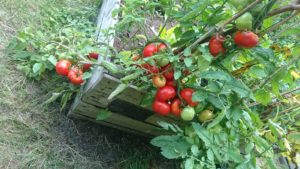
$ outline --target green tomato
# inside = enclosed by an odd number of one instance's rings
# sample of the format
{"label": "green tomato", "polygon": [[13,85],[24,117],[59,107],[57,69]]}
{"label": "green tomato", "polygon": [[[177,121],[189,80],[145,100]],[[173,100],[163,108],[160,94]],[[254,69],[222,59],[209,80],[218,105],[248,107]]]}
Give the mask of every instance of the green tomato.
{"label": "green tomato", "polygon": [[252,22],[253,18],[251,14],[248,12],[244,14],[237,19],[235,23],[236,23],[236,26],[238,30],[251,30],[252,28]]}
{"label": "green tomato", "polygon": [[169,64],[169,62],[170,62],[168,58],[162,58],[158,60],[157,63],[160,67],[163,67]]}
{"label": "green tomato", "polygon": [[200,122],[204,122],[212,119],[214,115],[212,111],[210,110],[206,110],[202,111],[199,115],[198,118]]}
{"label": "green tomato", "polygon": [[249,2],[247,1],[249,0],[230,0],[229,3],[234,7],[239,10],[246,6]]}
{"label": "green tomato", "polygon": [[193,107],[186,107],[182,110],[181,114],[181,118],[185,121],[189,121],[193,120],[193,119],[195,115],[195,111]]}
{"label": "green tomato", "polygon": [[251,14],[255,16],[261,13],[265,5],[261,3],[259,4],[258,4],[250,10]]}

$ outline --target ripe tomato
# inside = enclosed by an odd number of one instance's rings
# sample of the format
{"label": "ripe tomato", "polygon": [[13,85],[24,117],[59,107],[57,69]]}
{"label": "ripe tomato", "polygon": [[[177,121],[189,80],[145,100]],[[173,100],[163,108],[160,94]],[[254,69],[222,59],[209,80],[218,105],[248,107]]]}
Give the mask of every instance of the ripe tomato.
{"label": "ripe tomato", "polygon": [[75,67],[71,69],[68,74],[68,77],[72,84],[77,85],[79,85],[83,83],[85,81],[81,78],[83,78],[83,74],[82,70],[77,67]]}
{"label": "ripe tomato", "polygon": [[[171,67],[173,66],[170,64],[167,65],[161,68],[161,71],[167,71],[164,73],[163,72],[163,76],[169,81],[173,80],[174,78],[174,71]],[[165,70],[170,70],[168,71]]]}
{"label": "ripe tomato", "polygon": [[199,102],[194,102],[192,101],[192,97],[194,90],[190,88],[186,88],[180,91],[180,96],[186,101],[189,106],[193,107],[197,105],[198,103]]}
{"label": "ripe tomato", "polygon": [[224,40],[225,40],[223,36],[219,35],[218,36],[214,36],[210,39],[209,44],[209,50],[211,54],[215,57],[220,54],[224,54],[226,50],[225,49],[223,46],[223,44]]}
{"label": "ripe tomato", "polygon": [[158,50],[156,45],[154,44],[150,44],[146,46],[143,51],[143,56],[144,58],[152,56],[156,53],[157,53],[157,49]]}
{"label": "ripe tomato", "polygon": [[180,108],[181,100],[178,98],[174,99],[171,103],[171,113],[175,115],[175,116],[179,116],[181,113],[182,109]]}
{"label": "ripe tomato", "polygon": [[251,30],[252,28],[252,22],[253,18],[251,14],[248,12],[246,13],[241,16],[235,21],[237,29],[240,30]]}
{"label": "ripe tomato", "polygon": [[147,72],[148,74],[153,73],[151,74],[159,73],[159,69],[155,66],[153,66],[147,63],[143,63],[145,64],[142,64],[142,67],[147,70],[149,71]]}
{"label": "ripe tomato", "polygon": [[157,48],[158,50],[158,52],[164,52],[167,48],[167,47],[164,43],[160,43],[162,44],[159,44]]}
{"label": "ripe tomato", "polygon": [[157,100],[155,100],[152,105],[153,111],[163,116],[165,116],[169,114],[171,110],[170,105],[168,103],[159,101]]}
{"label": "ripe tomato", "polygon": [[98,59],[99,54],[94,52],[90,53],[89,54],[89,58]]}
{"label": "ripe tomato", "polygon": [[257,46],[259,42],[259,40],[258,36],[254,33],[250,31],[242,31],[244,32],[239,31],[237,32],[236,33],[234,37],[234,42],[235,42],[237,46],[245,48],[251,48]]}
{"label": "ripe tomato", "polygon": [[175,80],[170,80],[172,81],[167,81],[166,84],[166,86],[171,86],[175,88],[176,88],[176,84]]}
{"label": "ripe tomato", "polygon": [[69,72],[69,68],[70,69],[72,65],[70,61],[68,60],[60,60],[60,61],[56,63],[56,70],[57,74],[64,76],[67,76]]}
{"label": "ripe tomato", "polygon": [[84,64],[82,68],[84,72],[88,70],[89,70],[92,65],[93,64]]}
{"label": "ripe tomato", "polygon": [[189,121],[193,120],[193,119],[195,115],[195,111],[193,107],[186,107],[182,110],[181,114],[181,118],[185,121]]}
{"label": "ripe tomato", "polygon": [[162,102],[167,101],[173,99],[176,95],[176,89],[175,91],[174,87],[170,86],[165,86],[163,87],[158,89],[157,93],[156,94],[156,99],[160,101],[164,101]]}
{"label": "ripe tomato", "polygon": [[214,116],[212,111],[210,110],[206,110],[202,111],[199,115],[198,118],[200,122],[204,122],[212,119],[213,117]]}
{"label": "ripe tomato", "polygon": [[160,75],[156,75],[152,76],[152,81],[154,86],[158,88],[164,87],[166,84],[166,78],[164,76]]}

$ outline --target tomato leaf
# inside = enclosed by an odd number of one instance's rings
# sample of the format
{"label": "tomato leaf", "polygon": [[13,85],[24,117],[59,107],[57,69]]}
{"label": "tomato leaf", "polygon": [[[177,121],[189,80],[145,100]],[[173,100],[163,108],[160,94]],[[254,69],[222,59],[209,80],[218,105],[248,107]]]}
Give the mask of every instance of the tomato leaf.
{"label": "tomato leaf", "polygon": [[98,113],[96,119],[97,120],[101,120],[99,121],[104,120],[105,120],[109,118],[111,114],[111,112],[105,109],[101,109]]}
{"label": "tomato leaf", "polygon": [[114,97],[118,95],[126,89],[126,88],[130,85],[126,84],[120,83],[122,84],[119,84],[113,92],[108,96],[108,100],[112,100]]}
{"label": "tomato leaf", "polygon": [[43,67],[42,63],[35,63],[33,66],[32,71],[33,69],[33,73],[35,73],[35,74],[41,71],[42,65]]}
{"label": "tomato leaf", "polygon": [[176,71],[174,74],[174,79],[177,80],[181,77],[182,74],[181,71]]}
{"label": "tomato leaf", "polygon": [[289,133],[287,137],[289,141],[295,144],[300,144],[300,132],[291,132],[293,133]]}
{"label": "tomato leaf", "polygon": [[57,62],[57,60],[55,56],[51,55],[48,57],[48,61],[51,63],[53,63],[51,64],[55,66]]}
{"label": "tomato leaf", "polygon": [[184,51],[184,56],[190,56],[191,54],[191,49],[190,48],[186,48]]}
{"label": "tomato leaf", "polygon": [[255,95],[255,98],[258,103],[260,103],[265,106],[269,104],[271,101],[271,96],[269,92],[263,89],[260,89],[256,91],[254,95]]}
{"label": "tomato leaf", "polygon": [[189,151],[190,146],[186,141],[186,140],[182,138],[183,137],[176,135],[172,135],[174,136],[158,136],[151,140],[151,144],[155,146],[160,147],[161,151],[161,154],[168,159],[175,159],[184,155],[187,154],[188,149]]}
{"label": "tomato leaf", "polygon": [[187,67],[190,67],[192,64],[193,60],[190,58],[186,58],[185,57],[184,62]]}
{"label": "tomato leaf", "polygon": [[201,78],[209,79],[218,80],[222,80],[228,82],[231,80],[231,76],[229,74],[222,71],[204,71],[206,72],[202,72],[200,75]]}
{"label": "tomato leaf", "polygon": [[225,116],[225,111],[227,111],[223,109],[221,113],[219,113],[217,117],[211,122],[208,124],[207,129],[213,128],[215,126],[221,122]]}
{"label": "tomato leaf", "polygon": [[207,92],[206,92],[202,90],[197,90],[197,91],[193,93],[192,97],[192,101],[197,102],[201,102],[205,100],[208,96]]}
{"label": "tomato leaf", "polygon": [[194,167],[194,160],[192,158],[188,158],[184,163],[184,168],[187,169],[193,169]]}
{"label": "tomato leaf", "polygon": [[85,80],[89,79],[92,75],[92,73],[88,72],[84,72],[83,77],[82,76],[83,80]]}

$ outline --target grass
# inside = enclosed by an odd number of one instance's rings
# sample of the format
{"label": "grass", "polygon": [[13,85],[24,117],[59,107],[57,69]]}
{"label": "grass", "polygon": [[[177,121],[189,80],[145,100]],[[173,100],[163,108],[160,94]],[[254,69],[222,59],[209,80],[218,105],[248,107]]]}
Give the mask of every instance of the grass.
{"label": "grass", "polygon": [[49,8],[54,5],[57,6],[70,6],[75,9],[82,6],[89,5],[96,5],[95,0],[2,0],[0,4],[0,113],[0,168],[18,169],[23,168],[95,168],[99,169],[106,168],[142,169],[151,168],[171,168],[166,166],[173,166],[156,155],[159,153],[148,145],[149,140],[84,121],[76,120],[71,120],[66,117],[65,112],[61,112],[58,104],[46,106],[42,104],[51,94],[51,86],[55,86],[48,81],[36,82],[25,77],[21,72],[17,70],[17,64],[6,55],[4,51],[10,40],[21,29],[27,26],[37,26],[41,23],[43,18],[41,14],[44,7]]}

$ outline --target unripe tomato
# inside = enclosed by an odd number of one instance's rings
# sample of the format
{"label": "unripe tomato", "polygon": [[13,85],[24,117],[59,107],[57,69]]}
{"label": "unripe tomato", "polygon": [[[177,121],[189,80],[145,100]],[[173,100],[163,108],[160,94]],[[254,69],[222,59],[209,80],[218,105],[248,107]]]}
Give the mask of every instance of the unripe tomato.
{"label": "unripe tomato", "polygon": [[250,31],[240,31],[236,32],[236,33],[234,37],[234,42],[235,42],[237,46],[245,48],[251,48],[257,46],[259,42],[259,40],[258,36],[254,33]]}
{"label": "unripe tomato", "polygon": [[193,107],[186,107],[182,110],[181,114],[181,118],[185,121],[189,121],[193,120],[193,119],[195,115],[195,111]]}
{"label": "unripe tomato", "polygon": [[150,44],[146,46],[143,51],[143,56],[144,58],[152,56],[156,53],[157,53],[157,46],[154,44]]}
{"label": "unripe tomato", "polygon": [[157,60],[157,64],[161,67],[163,67],[169,64],[169,59],[167,58],[162,58]]}
{"label": "unripe tomato", "polygon": [[94,59],[98,59],[99,54],[94,52],[90,53],[89,52],[89,57]]}
{"label": "unripe tomato", "polygon": [[256,16],[261,13],[264,9],[265,5],[263,3],[259,3],[261,4],[258,4],[251,9],[250,11],[252,15]]}
{"label": "unripe tomato", "polygon": [[84,72],[89,70],[92,65],[93,64],[87,64],[87,63],[83,65],[82,69]]}
{"label": "unripe tomato", "polygon": [[159,73],[159,69],[155,66],[153,66],[147,63],[145,63],[141,65],[144,69],[148,70],[147,74],[148,72],[148,74],[153,73],[151,74]]}
{"label": "unripe tomato", "polygon": [[171,69],[172,65],[170,64],[167,65],[161,68],[161,72],[165,71],[167,71],[163,73],[163,76],[169,81],[173,80],[174,78],[174,71],[172,67]]}
{"label": "unripe tomato", "polygon": [[252,22],[253,18],[251,14],[248,12],[247,12],[241,16],[235,21],[237,29],[240,30],[251,30],[252,28]]}
{"label": "unripe tomato", "polygon": [[165,116],[169,114],[171,109],[169,104],[165,102],[160,102],[162,101],[155,100],[152,105],[153,111],[163,116]]}
{"label": "unripe tomato", "polygon": [[160,44],[159,44],[157,48],[158,50],[158,52],[164,52],[167,48],[168,47],[164,44],[162,43]]}
{"label": "unripe tomato", "polygon": [[181,101],[179,98],[174,99],[171,103],[171,113],[175,115],[175,116],[179,116],[180,115],[182,110],[181,109],[180,107]]}
{"label": "unripe tomato", "polygon": [[164,87],[166,84],[166,78],[164,76],[160,75],[156,75],[152,76],[152,81],[154,86],[158,88]]}
{"label": "unripe tomato", "polygon": [[163,87],[158,89],[156,95],[156,99],[163,102],[173,99],[176,95],[176,90],[171,86],[165,86]]}
{"label": "unripe tomato", "polygon": [[77,67],[75,67],[71,69],[68,74],[68,77],[72,84],[77,85],[79,85],[83,83],[84,82],[83,78],[83,74],[82,70]]}
{"label": "unripe tomato", "polygon": [[209,44],[209,50],[211,54],[215,57],[219,55],[220,54],[224,54],[226,50],[225,49],[223,46],[223,44],[224,40],[225,40],[223,36],[219,35],[215,36],[214,36],[210,39]]}
{"label": "unripe tomato", "polygon": [[67,76],[69,72],[69,68],[70,69],[72,65],[70,61],[68,60],[60,60],[60,61],[56,63],[56,70],[57,74],[64,76]]}
{"label": "unripe tomato", "polygon": [[214,116],[212,111],[210,110],[206,110],[202,111],[199,115],[198,118],[200,122],[204,122],[212,119],[213,117]]}
{"label": "unripe tomato", "polygon": [[193,107],[197,105],[198,103],[199,102],[194,102],[192,101],[192,97],[194,90],[190,88],[186,88],[180,91],[180,96],[186,101],[189,106]]}

